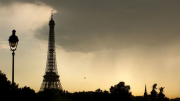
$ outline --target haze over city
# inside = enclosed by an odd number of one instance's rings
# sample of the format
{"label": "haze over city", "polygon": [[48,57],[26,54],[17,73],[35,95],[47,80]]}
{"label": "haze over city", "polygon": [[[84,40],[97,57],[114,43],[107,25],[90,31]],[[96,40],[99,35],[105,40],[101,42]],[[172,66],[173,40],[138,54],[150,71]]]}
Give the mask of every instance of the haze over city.
{"label": "haze over city", "polygon": [[15,77],[14,81],[19,84],[19,87],[28,86],[38,92],[42,83],[46,65],[48,48],[49,22],[51,15],[51,10],[53,10],[53,18],[55,22],[56,61],[60,81],[64,90],[68,90],[69,92],[90,91],[94,91],[99,88],[109,91],[110,86],[112,86],[122,81],[124,81],[126,85],[130,85],[131,89],[132,95],[137,96],[143,96],[146,83],[147,93],[150,94],[153,84],[157,82],[157,88],[164,87],[164,93],[167,97],[172,98],[180,97],[180,50],[180,19],[180,1],[160,0],[79,0],[0,0],[0,57],[1,65],[0,70],[5,73],[8,79],[11,80],[12,72],[12,52],[9,47],[8,39],[14,29],[19,39],[17,50],[15,52]]}

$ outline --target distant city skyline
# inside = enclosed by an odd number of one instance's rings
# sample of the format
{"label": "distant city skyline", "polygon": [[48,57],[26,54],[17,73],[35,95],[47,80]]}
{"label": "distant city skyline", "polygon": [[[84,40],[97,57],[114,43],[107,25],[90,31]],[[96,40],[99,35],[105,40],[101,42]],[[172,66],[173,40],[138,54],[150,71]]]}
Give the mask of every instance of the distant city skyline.
{"label": "distant city skyline", "polygon": [[51,9],[55,12],[53,16],[56,23],[55,28],[56,51],[57,67],[63,89],[70,92],[89,91],[94,91],[98,88],[109,91],[110,87],[122,81],[123,81],[132,88],[130,90],[134,96],[142,96],[144,93],[144,87],[146,83],[147,93],[150,94],[153,84],[157,82],[157,93],[160,87],[164,87],[164,93],[167,97],[172,98],[180,97],[180,72],[180,27],[180,16],[179,12],[180,8],[180,1],[158,0],[145,1],[143,0],[125,0],[121,1],[115,0],[111,1],[107,0],[88,1],[84,0],[63,0],[59,1],[55,0],[4,0],[0,0],[0,57],[1,65],[0,69],[7,77],[11,82],[12,70],[12,53],[9,48],[8,39],[12,32],[12,30],[16,30],[16,34],[19,39],[17,50],[15,52],[15,74],[14,81],[19,84],[19,87],[28,86],[38,92],[41,85],[47,61],[48,41],[49,28],[48,24],[51,14]]}

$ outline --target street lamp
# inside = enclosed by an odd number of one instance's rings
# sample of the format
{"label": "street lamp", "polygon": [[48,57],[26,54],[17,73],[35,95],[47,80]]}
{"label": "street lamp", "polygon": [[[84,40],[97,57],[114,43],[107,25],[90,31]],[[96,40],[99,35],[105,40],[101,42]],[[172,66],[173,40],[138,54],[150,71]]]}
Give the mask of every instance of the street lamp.
{"label": "street lamp", "polygon": [[12,35],[10,36],[8,41],[9,41],[10,50],[13,51],[12,54],[12,88],[13,90],[14,80],[14,57],[15,53],[14,52],[17,48],[18,43],[19,39],[18,38],[15,34],[16,31],[14,29],[12,32]]}

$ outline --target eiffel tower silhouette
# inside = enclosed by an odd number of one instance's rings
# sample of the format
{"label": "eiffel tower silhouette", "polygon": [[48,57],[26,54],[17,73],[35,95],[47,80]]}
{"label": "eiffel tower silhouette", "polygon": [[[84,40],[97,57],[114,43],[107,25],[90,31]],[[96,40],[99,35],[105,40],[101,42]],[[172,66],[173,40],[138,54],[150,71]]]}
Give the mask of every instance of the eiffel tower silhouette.
{"label": "eiffel tower silhouette", "polygon": [[49,27],[50,29],[49,34],[48,49],[47,61],[46,65],[45,76],[44,74],[43,79],[40,89],[40,91],[44,91],[44,89],[57,89],[62,91],[63,89],[62,90],[62,85],[61,85],[59,77],[61,77],[58,74],[56,60],[55,44],[55,38],[54,31],[55,21],[53,19],[53,11],[51,14],[51,20],[49,22]]}

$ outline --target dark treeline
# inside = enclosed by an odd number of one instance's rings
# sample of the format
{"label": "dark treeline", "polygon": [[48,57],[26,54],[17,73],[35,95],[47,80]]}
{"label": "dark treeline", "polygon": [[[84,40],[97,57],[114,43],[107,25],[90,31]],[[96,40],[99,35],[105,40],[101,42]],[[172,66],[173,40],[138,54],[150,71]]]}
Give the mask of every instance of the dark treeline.
{"label": "dark treeline", "polygon": [[[151,93],[153,94],[145,96],[138,97],[134,97],[131,93],[130,90],[130,86],[125,84],[124,82],[120,82],[117,84],[109,88],[109,91],[102,91],[100,88],[94,91],[80,92],[70,93],[67,91],[61,91],[54,89],[46,89],[43,91],[37,93],[36,94],[34,90],[29,87],[24,86],[26,87],[19,88],[17,83],[16,85],[16,83],[12,86],[11,82],[7,79],[6,75],[0,71],[0,101],[9,101],[13,100],[18,101],[169,101],[169,99],[165,97],[165,95],[161,92],[163,92],[163,88],[162,87],[159,94],[157,94],[154,87]],[[177,100],[172,100],[175,101]]]}

